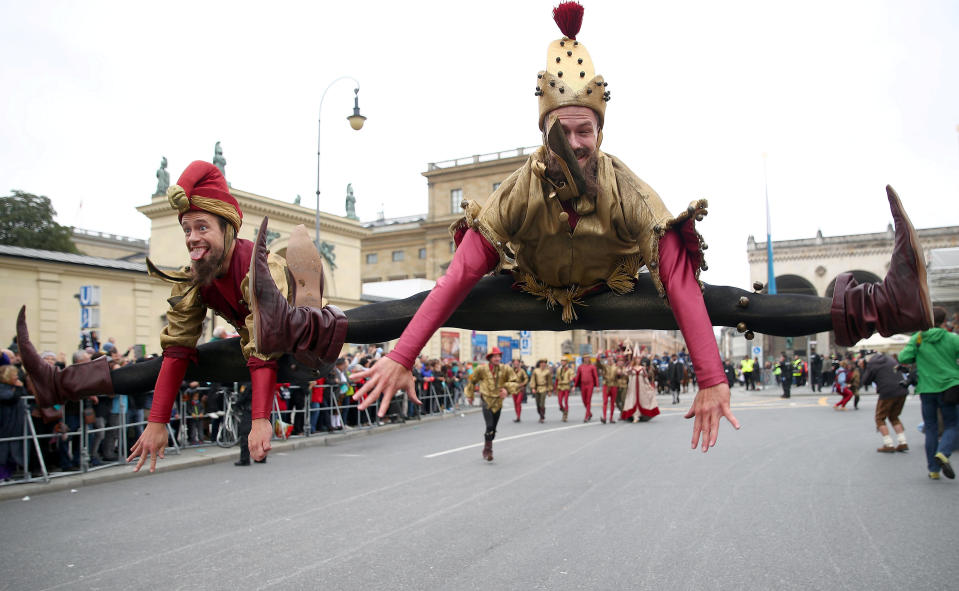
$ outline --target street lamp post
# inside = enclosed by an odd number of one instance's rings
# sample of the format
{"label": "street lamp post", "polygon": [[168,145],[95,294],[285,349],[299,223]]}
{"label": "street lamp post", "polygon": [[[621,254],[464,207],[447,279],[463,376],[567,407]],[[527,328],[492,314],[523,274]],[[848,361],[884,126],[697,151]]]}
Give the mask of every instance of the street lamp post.
{"label": "street lamp post", "polygon": [[317,249],[320,250],[320,172],[321,138],[322,107],[327,92],[333,85],[342,80],[351,80],[355,83],[354,94],[354,103],[353,114],[347,117],[353,130],[360,130],[363,126],[366,117],[360,114],[360,110],[358,104],[358,94],[360,85],[358,81],[350,76],[343,76],[334,80],[327,86],[322,95],[319,108],[318,123],[316,197],[315,241]]}

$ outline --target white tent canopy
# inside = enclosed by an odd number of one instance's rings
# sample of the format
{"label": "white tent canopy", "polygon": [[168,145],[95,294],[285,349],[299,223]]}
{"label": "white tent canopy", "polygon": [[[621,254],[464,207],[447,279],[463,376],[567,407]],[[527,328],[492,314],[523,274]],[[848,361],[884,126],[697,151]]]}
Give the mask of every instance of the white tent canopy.
{"label": "white tent canopy", "polygon": [[959,302],[959,247],[935,249],[930,251],[930,263],[927,269],[927,275],[931,299],[936,303]]}

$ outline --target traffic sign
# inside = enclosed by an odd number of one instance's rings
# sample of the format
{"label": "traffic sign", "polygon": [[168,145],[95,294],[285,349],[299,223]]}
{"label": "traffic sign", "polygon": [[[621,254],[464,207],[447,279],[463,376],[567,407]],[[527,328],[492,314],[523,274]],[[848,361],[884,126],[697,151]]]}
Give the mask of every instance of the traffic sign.
{"label": "traffic sign", "polygon": [[100,320],[100,309],[92,307],[82,307],[80,310],[80,328],[83,330],[99,328]]}
{"label": "traffic sign", "polygon": [[100,303],[100,286],[87,285],[85,286],[81,286],[79,296],[80,305],[84,307],[91,306],[98,306]]}
{"label": "traffic sign", "polygon": [[762,351],[761,347],[757,346],[752,347],[752,352],[754,356],[758,356],[760,355]]}

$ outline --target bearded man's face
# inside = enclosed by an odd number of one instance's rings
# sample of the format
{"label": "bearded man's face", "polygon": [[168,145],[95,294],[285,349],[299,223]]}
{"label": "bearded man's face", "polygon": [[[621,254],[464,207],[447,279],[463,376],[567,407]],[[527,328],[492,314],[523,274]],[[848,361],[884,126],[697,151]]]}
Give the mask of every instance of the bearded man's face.
{"label": "bearded man's face", "polygon": [[587,107],[573,106],[566,106],[555,110],[550,115],[553,120],[558,120],[569,144],[576,156],[581,169],[585,170],[588,159],[596,153],[599,133],[598,120],[596,113]]}
{"label": "bearded man's face", "polygon": [[[554,121],[558,121],[584,175],[586,182],[586,194],[595,196],[598,191],[597,175],[598,165],[597,147],[599,134],[598,119],[596,113],[587,107],[571,106],[558,108],[550,114],[548,125],[552,125]],[[555,182],[565,182],[565,176],[557,162],[558,158],[550,153],[546,172],[547,176]]]}
{"label": "bearded man's face", "polygon": [[226,258],[224,235],[225,226],[216,215],[204,212],[191,211],[184,214],[181,221],[181,226],[184,232],[186,246],[189,252],[191,261],[191,271],[194,281],[201,286],[209,286],[219,274]]}

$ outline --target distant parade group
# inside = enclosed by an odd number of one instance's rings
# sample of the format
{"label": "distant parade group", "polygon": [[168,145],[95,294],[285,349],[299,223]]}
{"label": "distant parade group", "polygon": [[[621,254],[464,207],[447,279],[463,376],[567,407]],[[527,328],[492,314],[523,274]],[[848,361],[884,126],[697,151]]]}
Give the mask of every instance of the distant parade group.
{"label": "distant parade group", "polygon": [[655,357],[622,345],[615,350],[594,356],[584,356],[577,366],[573,355],[565,355],[557,364],[542,358],[530,369],[519,358],[504,364],[502,351],[494,346],[486,355],[487,362],[474,367],[435,360],[414,368],[420,398],[426,398],[437,383],[448,392],[461,392],[469,405],[474,406],[478,393],[486,424],[483,458],[492,462],[492,446],[503,405],[512,397],[515,414],[514,422],[521,422],[524,403],[529,395],[534,396],[539,423],[546,422],[546,401],[548,396],[556,396],[562,422],[568,422],[570,411],[569,398],[572,390],[578,389],[584,409],[583,423],[593,421],[592,402],[594,393],[601,392],[602,398],[601,424],[615,424],[617,410],[621,421],[646,422],[660,413],[656,398],[657,393],[672,392],[673,404],[679,404],[680,389],[687,392],[691,382],[695,389],[695,374],[686,352]]}

